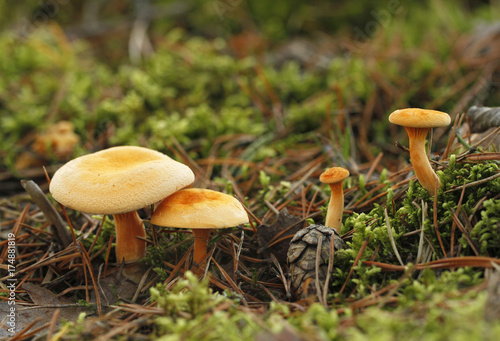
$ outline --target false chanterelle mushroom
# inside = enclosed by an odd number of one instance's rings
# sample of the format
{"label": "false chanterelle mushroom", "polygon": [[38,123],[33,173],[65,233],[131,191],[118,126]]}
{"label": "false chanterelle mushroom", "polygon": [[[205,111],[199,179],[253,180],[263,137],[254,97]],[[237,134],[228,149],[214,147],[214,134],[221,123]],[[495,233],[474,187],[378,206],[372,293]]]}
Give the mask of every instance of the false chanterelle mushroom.
{"label": "false chanterelle mushroom", "polygon": [[190,228],[194,237],[194,251],[193,260],[196,266],[195,270],[204,269],[207,256],[207,246],[210,232],[214,229],[218,229],[231,227],[248,222],[248,215],[240,202],[230,195],[207,189],[189,188],[177,192],[166,198],[157,206],[154,213],[151,218],[151,223],[155,225],[178,228]]}
{"label": "false chanterelle mushroom", "polygon": [[347,169],[340,167],[331,167],[320,175],[320,180],[321,182],[329,185],[331,190],[331,195],[326,217],[325,222],[325,226],[333,228],[340,234],[340,230],[342,222],[342,218],[344,206],[344,197],[342,185],[344,179],[346,179],[350,174]]}
{"label": "false chanterelle mushroom", "polygon": [[428,159],[425,147],[426,136],[431,128],[448,126],[451,121],[450,116],[444,112],[415,108],[407,108],[394,111],[389,117],[390,122],[404,127],[408,133],[409,139],[409,144],[410,158],[417,177],[422,186],[432,195],[434,194],[436,187],[439,188],[442,186],[439,178],[433,170]]}
{"label": "false chanterelle mushroom", "polygon": [[143,223],[136,211],[161,200],[171,194],[193,183],[194,175],[190,168],[157,151],[141,147],[131,146],[121,146],[107,149],[79,157],[67,163],[57,170],[50,183],[50,192],[57,201],[70,208],[91,214],[112,214],[115,220],[116,234],[116,256],[118,262],[124,261],[128,262],[135,261],[143,257],[146,245],[144,241],[138,238],[146,236]]}
{"label": "false chanterelle mushroom", "polygon": [[291,240],[287,255],[287,262],[289,266],[291,278],[291,290],[299,297],[306,297],[315,291],[318,283],[322,288],[328,273],[329,262],[331,255],[331,245],[336,250],[342,249],[346,246],[339,234],[342,222],[342,217],[344,205],[344,198],[342,186],[343,180],[349,176],[349,170],[339,167],[334,167],[327,170],[320,175],[320,181],[329,185],[331,189],[331,195],[326,218],[324,225],[314,224],[308,226],[298,231]]}

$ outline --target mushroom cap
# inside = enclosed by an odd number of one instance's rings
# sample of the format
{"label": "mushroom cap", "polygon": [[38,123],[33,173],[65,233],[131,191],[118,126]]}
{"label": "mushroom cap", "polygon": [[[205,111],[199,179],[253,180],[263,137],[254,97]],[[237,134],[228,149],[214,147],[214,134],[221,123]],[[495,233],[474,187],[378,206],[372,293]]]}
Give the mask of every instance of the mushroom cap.
{"label": "mushroom cap", "polygon": [[451,122],[450,116],[446,113],[434,110],[430,110],[417,108],[408,108],[404,109],[396,110],[390,114],[389,119],[391,123],[406,127],[417,128],[428,128],[441,127],[448,126]]}
{"label": "mushroom cap", "polygon": [[118,214],[136,210],[159,201],[171,194],[189,185],[194,182],[194,174],[189,167],[159,152],[146,148],[134,146],[121,146],[107,149],[71,160],[56,171],[51,181],[49,190],[54,198],[63,205],[84,212],[96,214]]}
{"label": "mushroom cap", "polygon": [[343,181],[346,178],[350,175],[349,171],[347,169],[340,167],[332,167],[325,171],[320,175],[320,181],[323,183],[327,184],[331,184]]}
{"label": "mushroom cap", "polygon": [[188,188],[177,192],[166,198],[159,204],[151,218],[151,223],[155,225],[181,228],[204,229],[214,229],[232,227],[249,221],[248,215],[240,202],[230,195],[208,189]]}

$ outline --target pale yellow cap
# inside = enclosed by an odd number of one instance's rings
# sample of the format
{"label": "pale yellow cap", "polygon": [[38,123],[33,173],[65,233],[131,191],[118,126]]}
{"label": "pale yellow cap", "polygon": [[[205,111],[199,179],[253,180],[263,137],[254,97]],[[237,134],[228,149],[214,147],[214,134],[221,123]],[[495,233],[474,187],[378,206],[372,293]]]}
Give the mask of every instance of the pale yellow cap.
{"label": "pale yellow cap", "polygon": [[403,109],[397,110],[390,114],[389,121],[394,124],[406,127],[417,128],[430,128],[448,126],[451,122],[450,116],[446,113],[440,111],[423,109],[417,108],[407,108]]}
{"label": "pale yellow cap", "polygon": [[329,184],[336,183],[342,181],[350,175],[349,171],[347,169],[340,167],[332,167],[325,171],[320,175],[320,180],[322,183]]}
{"label": "pale yellow cap", "polygon": [[212,229],[232,227],[249,221],[247,213],[240,202],[232,196],[208,189],[189,188],[177,192],[166,198],[158,205],[151,219],[151,223],[157,225],[162,226],[180,228],[205,229]]}
{"label": "pale yellow cap", "polygon": [[146,148],[134,146],[121,146],[107,149],[91,154],[85,155],[70,161],[57,170],[50,183],[50,192],[57,201],[70,208],[84,212],[96,214],[118,214],[136,210],[157,202],[194,182],[194,174],[189,167],[159,152]]}

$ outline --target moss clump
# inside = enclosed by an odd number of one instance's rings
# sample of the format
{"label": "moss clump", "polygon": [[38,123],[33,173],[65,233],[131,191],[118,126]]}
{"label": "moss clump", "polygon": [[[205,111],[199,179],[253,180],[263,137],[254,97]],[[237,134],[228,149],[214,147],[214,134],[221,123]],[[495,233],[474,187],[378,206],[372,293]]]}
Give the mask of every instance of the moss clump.
{"label": "moss clump", "polygon": [[471,236],[479,245],[481,254],[499,257],[500,243],[500,199],[490,199],[483,202],[484,210],[480,211],[481,218],[470,232]]}
{"label": "moss clump", "polygon": [[[496,197],[500,194],[500,179],[496,178],[485,183],[465,188],[464,195],[461,201],[461,186],[492,176],[498,172],[498,166],[494,161],[474,164],[466,163],[458,163],[439,172],[444,186],[438,191],[437,218],[438,234],[434,225],[434,198],[417,182],[410,182],[403,199],[396,202],[387,199],[387,205],[375,205],[369,213],[355,213],[345,219],[342,233],[352,231],[352,239],[346,242],[350,248],[336,252],[336,266],[334,288],[344,283],[356,257],[367,240],[368,241],[359,263],[355,268],[355,275],[349,288],[356,285],[357,295],[362,296],[369,294],[372,287],[381,287],[400,277],[399,272],[381,272],[378,267],[367,267],[362,261],[373,260],[377,262],[399,265],[398,253],[403,264],[422,263],[443,258],[453,252],[453,256],[464,256],[473,255],[477,252],[482,256],[499,257],[500,244],[499,221],[498,217],[500,208],[499,201]],[[472,230],[465,235],[456,225],[453,216],[460,218],[461,224],[469,224]],[[463,276],[469,276],[466,282],[470,285],[477,282],[477,274],[483,273],[467,271]],[[391,243],[388,227],[390,223],[392,237],[394,238],[396,250]],[[422,245],[420,231],[423,227]],[[456,211],[460,202],[460,211]],[[386,220],[386,208],[389,221]],[[446,254],[443,255],[442,245]],[[452,233],[454,237],[452,246]]]}
{"label": "moss clump", "polygon": [[484,316],[486,307],[486,295],[484,292],[466,299],[451,300],[447,294],[435,294],[424,303],[416,303],[409,307],[399,307],[393,310],[383,310],[372,307],[365,310],[363,314],[356,317],[355,326],[346,330],[343,339],[350,340],[430,340],[468,340],[472,339],[483,340],[496,340],[500,331],[500,325],[498,321],[492,323],[485,321]]}
{"label": "moss clump", "polygon": [[255,315],[249,312],[238,309],[238,300],[229,298],[223,293],[215,293],[208,286],[207,280],[201,281],[191,272],[185,272],[185,279],[180,279],[171,289],[167,290],[160,284],[150,289],[152,298],[165,312],[155,319],[155,339],[160,340],[218,340],[222,338],[226,340],[254,340],[257,334],[280,332],[284,321],[281,316],[271,311],[266,314],[267,318],[259,322]]}

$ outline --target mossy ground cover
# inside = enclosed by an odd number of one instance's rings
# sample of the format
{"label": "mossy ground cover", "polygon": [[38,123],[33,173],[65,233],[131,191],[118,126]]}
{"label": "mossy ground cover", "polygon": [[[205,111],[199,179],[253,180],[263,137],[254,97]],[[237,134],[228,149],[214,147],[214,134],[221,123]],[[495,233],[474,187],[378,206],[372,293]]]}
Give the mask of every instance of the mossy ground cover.
{"label": "mossy ground cover", "polygon": [[[6,17],[0,37],[0,153],[2,261],[0,298],[7,302],[10,292],[6,285],[8,233],[16,234],[16,307],[43,311],[31,316],[38,334],[52,339],[271,340],[481,339],[493,340],[499,332],[500,186],[498,149],[495,133],[485,138],[467,133],[470,123],[464,113],[471,104],[498,106],[496,38],[477,26],[491,24],[500,8],[491,4],[394,1],[375,6],[369,1],[339,4],[341,11],[325,4],[279,1],[270,9],[259,2],[152,2],[149,36],[152,48],[127,49],[138,8],[113,2],[101,6],[102,13],[120,28],[112,29],[97,16],[96,33],[90,36],[78,12],[92,5],[70,5],[63,1],[48,7],[30,1],[10,9],[0,6],[1,17]],[[189,233],[148,224],[154,206],[140,210],[148,231],[148,254],[140,264],[139,281],[131,284],[125,269],[114,263],[113,220],[62,208],[48,195],[79,243],[65,248],[57,243],[37,199],[25,194],[18,180],[31,178],[47,193],[48,177],[68,159],[114,145],[142,145],[165,153],[191,167],[197,176],[194,186],[218,190],[238,197],[250,212],[250,224],[214,234],[208,246],[213,254],[208,274],[198,277],[189,272],[193,239]],[[323,222],[330,190],[317,179],[323,170],[333,165],[348,168],[352,175],[344,183],[346,203],[341,233],[348,248],[334,252],[334,267],[327,287],[308,297],[297,297],[291,290],[285,251],[291,236],[281,232],[288,227],[276,214],[286,209],[298,227]],[[388,124],[387,116],[393,109],[413,106],[450,112],[454,128],[435,130],[430,146],[434,166],[444,186],[433,197],[414,178],[407,152],[393,143],[408,144],[404,129]],[[35,339],[27,327],[16,339]],[[72,124],[52,128],[63,120]],[[42,22],[40,12],[50,19]]]}

